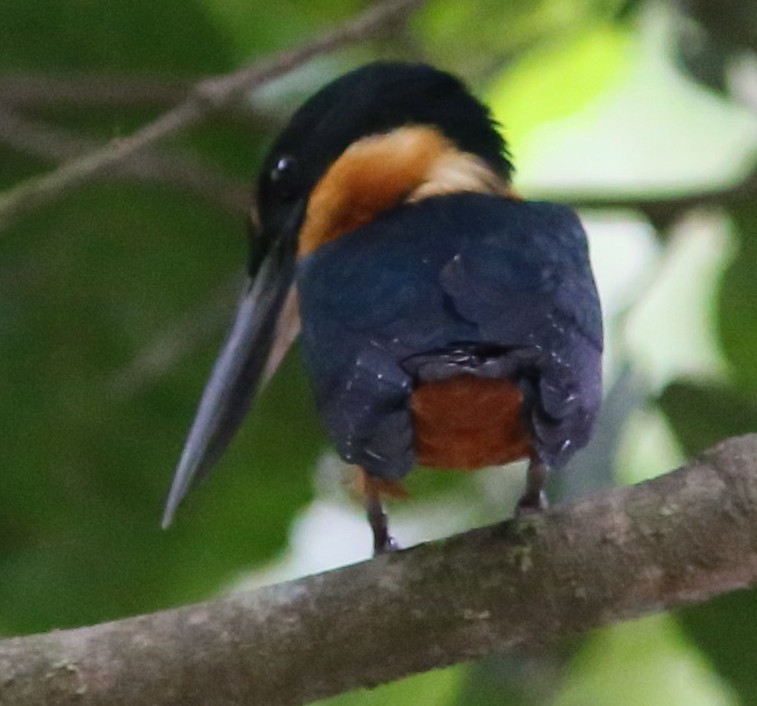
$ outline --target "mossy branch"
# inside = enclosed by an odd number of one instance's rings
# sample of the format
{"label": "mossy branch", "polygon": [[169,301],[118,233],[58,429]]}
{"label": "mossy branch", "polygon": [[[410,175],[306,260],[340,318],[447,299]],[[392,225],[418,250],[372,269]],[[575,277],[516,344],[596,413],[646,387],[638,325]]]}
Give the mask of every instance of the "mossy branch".
{"label": "mossy branch", "polygon": [[726,441],[685,467],[639,485],[612,489],[531,517],[484,528],[322,574],[177,609],[89,627],[0,641],[0,703],[21,706],[37,704],[126,706],[138,703],[284,706],[301,703],[504,650],[547,642],[576,632],[683,605],[702,602],[715,595],[752,586],[757,582],[757,434]]}

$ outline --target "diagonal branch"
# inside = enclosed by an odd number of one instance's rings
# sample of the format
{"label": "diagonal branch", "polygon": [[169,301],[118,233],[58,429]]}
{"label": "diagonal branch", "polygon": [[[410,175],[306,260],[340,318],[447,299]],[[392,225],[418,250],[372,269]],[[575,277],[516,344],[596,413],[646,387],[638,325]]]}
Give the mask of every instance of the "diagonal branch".
{"label": "diagonal branch", "polygon": [[228,325],[232,309],[242,287],[240,277],[234,277],[222,283],[210,296],[204,298],[201,304],[166,325],[164,330],[140,350],[133,360],[115,372],[106,385],[108,392],[116,398],[127,399],[137,394],[156,379],[167,373],[178,361],[208,339],[220,335],[220,331]]}
{"label": "diagonal branch", "polygon": [[[185,154],[163,154],[150,151],[139,154],[136,158],[116,166],[111,175],[136,181],[160,182],[181,186],[236,215],[245,213],[250,203],[250,189],[243,184],[211,167],[202,160]],[[0,104],[0,142],[17,150],[44,160],[60,161],[75,158],[82,154],[100,147],[98,141],[81,136],[71,131],[20,115]]]}
{"label": "diagonal branch", "polygon": [[[196,83],[185,79],[171,79],[149,74],[138,76],[103,74],[99,72],[83,72],[64,76],[32,71],[28,72],[0,73],[0,102],[14,111],[29,111],[70,106],[80,109],[136,108],[163,109],[173,106],[187,97]],[[228,105],[218,117],[226,122],[248,128],[278,131],[286,121],[286,116],[277,109],[258,101],[252,101],[248,95],[247,100]]]}
{"label": "diagonal branch", "polygon": [[242,592],[200,604],[102,625],[0,641],[0,702],[23,706],[46,703],[61,705],[193,704],[286,706],[389,681],[406,675],[516,647],[531,646],[594,627],[705,600],[718,594],[752,586],[757,582],[757,434],[727,440],[684,468],[636,486],[611,489],[518,521],[488,527],[348,567],[251,592]]}
{"label": "diagonal branch", "polygon": [[245,93],[252,91],[299,66],[314,57],[375,35],[402,21],[413,11],[422,5],[424,0],[383,0],[339,27],[297,48],[251,64],[232,73],[199,82],[179,105],[128,137],[110,143],[106,146],[61,167],[56,171],[24,182],[0,197],[0,229],[23,213],[46,203],[119,164],[157,142],[196,125],[209,115],[238,101]]}

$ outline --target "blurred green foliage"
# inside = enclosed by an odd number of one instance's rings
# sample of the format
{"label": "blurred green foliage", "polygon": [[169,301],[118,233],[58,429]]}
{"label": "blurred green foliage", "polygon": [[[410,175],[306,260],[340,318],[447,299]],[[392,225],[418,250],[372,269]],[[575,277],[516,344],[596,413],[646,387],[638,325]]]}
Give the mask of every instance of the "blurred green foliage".
{"label": "blurred green foliage", "polygon": [[[276,383],[263,398],[233,456],[241,483],[229,485],[232,475],[221,474],[196,500],[205,505],[193,521],[191,501],[182,522],[169,534],[157,526],[167,483],[217,342],[201,347],[190,366],[176,366],[156,385],[114,393],[111,383],[116,374],[174,318],[197,307],[238,270],[245,257],[244,221],[168,186],[99,185],[31,215],[3,234],[0,358],[4,410],[0,422],[6,461],[0,484],[0,623],[7,632],[22,632],[87,623],[171,605],[207,595],[232,574],[270,556],[285,543],[290,517],[313,495],[309,472],[322,442],[309,405],[305,383],[296,365],[286,385]],[[47,70],[54,76],[70,71],[115,75],[202,76],[231,68],[228,27],[217,25],[201,2],[103,4],[87,2],[34,4],[14,2],[0,5],[0,44],[4,71]],[[260,147],[244,130],[205,126],[185,141],[190,149],[212,142],[214,154],[246,181]],[[66,114],[65,125],[103,136],[123,135],[149,116],[124,108]],[[2,149],[3,182],[7,184],[44,166]],[[298,446],[285,442],[296,427]]]}
{"label": "blurred green foliage", "polygon": [[[0,476],[0,632],[14,634],[78,625],[161,608],[211,595],[238,577],[278,558],[297,555],[292,528],[340,482],[318,465],[325,446],[295,350],[256,404],[248,423],[212,477],[186,503],[169,533],[158,529],[162,504],[190,419],[234,302],[213,318],[207,307],[240,272],[247,246],[243,217],[170,183],[148,184],[122,178],[97,182],[29,214],[0,235],[0,435],[3,461]],[[220,115],[166,146],[242,185],[248,184],[262,152],[293,101],[357,62],[374,57],[423,58],[464,75],[492,104],[523,164],[531,144],[550,130],[560,138],[561,120],[583,116],[590,122],[636,66],[645,34],[668,27],[672,60],[690,73],[678,79],[700,92],[710,91],[717,71],[717,100],[734,106],[741,100],[727,80],[734,57],[757,50],[747,20],[731,42],[722,42],[723,31],[738,17],[757,18],[755,2],[728,4],[719,17],[690,2],[673,11],[660,1],[528,0],[517,2],[433,0],[400,32],[315,62],[265,90],[265,116]],[[290,0],[274,7],[259,0],[177,0],[98,3],[93,0],[4,0],[0,5],[0,75],[82,79],[92,93],[103,89],[86,78],[182,82],[233,69],[256,55],[288,47],[364,7],[365,2]],[[610,629],[537,655],[503,657],[423,675],[371,692],[341,696],[329,704],[413,703],[470,706],[549,703],[671,704],[669,675],[684,661],[726,703],[757,703],[756,595],[746,592],[680,612],[680,632],[668,618]],[[682,371],[659,391],[647,389],[647,406],[662,413],[687,456],[723,438],[757,428],[757,214],[753,197],[712,209],[731,230],[733,253],[714,295],[714,327],[725,370],[697,380]],[[100,140],[125,135],[171,105],[158,95],[149,107],[116,101],[41,100],[18,108],[24,115]],[[507,499],[494,502],[489,481],[420,472],[409,482],[414,497],[407,515],[422,515],[423,501],[460,502],[460,519],[504,516]],[[623,345],[623,323],[650,283],[639,277],[632,302],[607,312],[612,361],[607,388],[638,363]],[[52,166],[0,138],[0,186],[6,189]],[[611,404],[592,455],[604,459],[616,454],[630,405]],[[599,195],[629,200],[620,213],[632,212],[634,194],[614,187]],[[695,56],[682,28],[695,29],[703,50]],[[621,155],[627,126],[611,124]],[[191,325],[165,344],[162,337],[186,319]],[[13,95],[0,95],[0,108],[15,108]],[[712,174],[712,187],[738,176]],[[659,345],[671,322],[659,320]],[[644,687],[632,696],[636,675],[643,675]],[[158,360],[155,369],[136,364],[145,358]],[[757,130],[746,155],[757,155]],[[656,658],[633,659],[648,648]],[[599,155],[585,154],[586,171]],[[339,491],[339,503],[348,508],[347,492]],[[670,233],[658,233],[667,248]]]}
{"label": "blurred green foliage", "polygon": [[[730,380],[716,384],[690,381],[677,381],[670,384],[660,397],[660,403],[688,456],[698,453],[729,436],[757,431],[757,207],[749,205],[730,212],[737,250],[721,281],[718,294],[718,334],[731,371]],[[708,604],[681,611],[680,617],[683,627],[712,660],[714,665],[738,691],[744,704],[757,704],[757,632],[753,629],[757,622],[757,591],[744,591],[720,597]]]}
{"label": "blurred green foliage", "polygon": [[755,401],[757,393],[757,289],[755,276],[757,272],[757,238],[754,233],[757,220],[757,202],[730,211],[732,223],[737,242],[737,252],[724,276],[718,298],[718,327],[723,349],[731,367],[733,382]]}

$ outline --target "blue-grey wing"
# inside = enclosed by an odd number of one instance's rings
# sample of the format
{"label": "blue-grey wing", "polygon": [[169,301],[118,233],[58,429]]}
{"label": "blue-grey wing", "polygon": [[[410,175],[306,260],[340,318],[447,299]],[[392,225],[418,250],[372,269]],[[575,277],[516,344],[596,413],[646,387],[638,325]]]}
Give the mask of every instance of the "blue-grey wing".
{"label": "blue-grey wing", "polygon": [[[459,253],[442,269],[440,281],[460,315],[477,325],[482,339],[505,345],[523,345],[536,348],[540,353],[534,360],[534,370],[531,381],[535,388],[531,417],[537,448],[549,465],[560,466],[587,441],[601,397],[602,322],[600,305],[590,265],[586,236],[578,219],[570,209],[551,203],[508,203],[500,211],[499,228],[494,228],[478,239],[465,239]],[[498,220],[492,212],[487,219],[492,223]]]}

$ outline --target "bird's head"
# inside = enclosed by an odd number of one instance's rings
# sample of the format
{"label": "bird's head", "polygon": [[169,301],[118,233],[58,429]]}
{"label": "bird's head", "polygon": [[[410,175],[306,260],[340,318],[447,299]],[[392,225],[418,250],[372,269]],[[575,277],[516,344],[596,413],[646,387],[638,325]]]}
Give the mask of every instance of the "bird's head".
{"label": "bird's head", "polygon": [[504,142],[487,110],[456,77],[427,65],[378,62],[351,71],[320,90],[296,112],[265,158],[258,185],[258,208],[263,242],[253,244],[252,271],[272,239],[283,233],[301,255],[311,251],[322,242],[336,237],[370,220],[379,212],[409,200],[451,191],[494,191],[507,188],[512,170]]}

